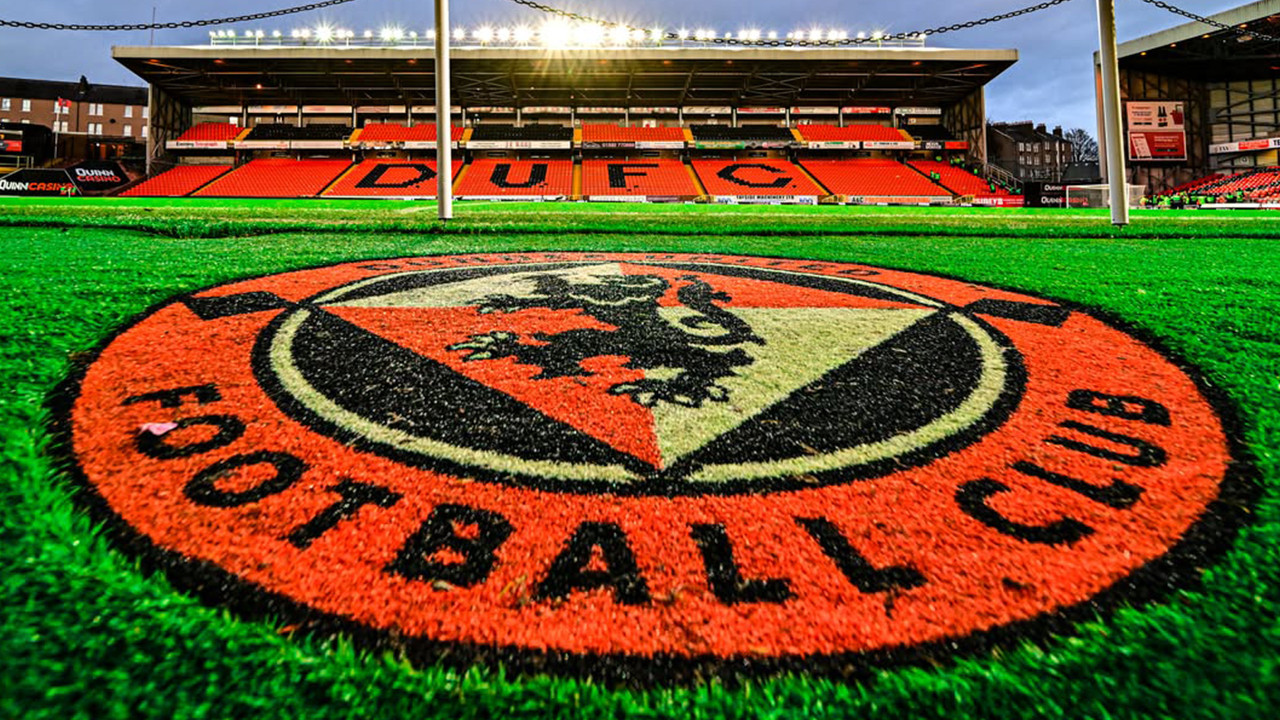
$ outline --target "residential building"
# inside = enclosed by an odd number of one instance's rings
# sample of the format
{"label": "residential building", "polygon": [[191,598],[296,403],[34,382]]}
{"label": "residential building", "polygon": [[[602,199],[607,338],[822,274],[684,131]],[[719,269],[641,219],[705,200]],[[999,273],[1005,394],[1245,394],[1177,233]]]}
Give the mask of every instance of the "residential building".
{"label": "residential building", "polygon": [[1064,136],[1062,127],[1055,127],[1052,132],[1047,131],[1046,125],[1024,121],[995,123],[988,125],[988,150],[990,162],[1006,170],[1022,181],[1060,181],[1067,167],[1072,162],[1072,145]]}

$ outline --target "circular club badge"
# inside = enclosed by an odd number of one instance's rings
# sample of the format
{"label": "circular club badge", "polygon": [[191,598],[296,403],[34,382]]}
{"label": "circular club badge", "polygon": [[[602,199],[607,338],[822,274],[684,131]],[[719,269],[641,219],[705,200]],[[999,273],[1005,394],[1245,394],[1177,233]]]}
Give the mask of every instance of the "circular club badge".
{"label": "circular club badge", "polygon": [[580,664],[714,662],[819,665],[826,659],[890,657],[1026,629],[1176,566],[1180,551],[1212,525],[1236,464],[1222,419],[1196,380],[1156,349],[1086,310],[1015,292],[926,275],[851,264],[722,255],[538,253],[424,257],[336,265],[225,284],[160,305],[109,341],[67,395],[68,448],[99,501],[174,570],[243,592],[229,601],[286,609],[312,621],[370,630],[438,654],[570,660]]}

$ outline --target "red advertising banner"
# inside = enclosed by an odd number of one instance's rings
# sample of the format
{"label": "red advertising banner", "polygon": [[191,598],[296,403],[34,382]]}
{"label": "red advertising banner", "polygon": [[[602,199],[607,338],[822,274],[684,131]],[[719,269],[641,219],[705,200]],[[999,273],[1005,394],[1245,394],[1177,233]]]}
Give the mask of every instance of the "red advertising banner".
{"label": "red advertising banner", "polygon": [[1130,159],[1137,161],[1148,160],[1187,160],[1186,134],[1180,131],[1154,131],[1152,132],[1131,132],[1129,136],[1130,152]]}

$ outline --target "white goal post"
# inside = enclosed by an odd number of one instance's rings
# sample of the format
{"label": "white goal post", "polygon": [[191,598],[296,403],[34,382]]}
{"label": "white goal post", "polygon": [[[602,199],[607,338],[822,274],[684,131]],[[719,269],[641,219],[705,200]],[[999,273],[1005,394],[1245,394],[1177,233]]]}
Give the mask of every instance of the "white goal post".
{"label": "white goal post", "polygon": [[[1093,185],[1068,185],[1066,189],[1066,208],[1111,208],[1111,188],[1109,184],[1097,184]],[[1126,208],[1137,208],[1141,206],[1142,200],[1145,195],[1145,190],[1144,186],[1124,184],[1127,200]]]}

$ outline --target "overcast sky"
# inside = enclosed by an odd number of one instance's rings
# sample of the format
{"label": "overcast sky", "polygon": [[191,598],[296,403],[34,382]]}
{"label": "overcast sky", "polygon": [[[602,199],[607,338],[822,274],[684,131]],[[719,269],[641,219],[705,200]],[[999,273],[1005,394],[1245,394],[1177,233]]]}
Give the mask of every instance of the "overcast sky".
{"label": "overcast sky", "polygon": [[[1096,128],[1090,55],[1098,47],[1094,0],[1075,0],[1023,18],[930,38],[931,47],[1017,48],[1021,61],[988,87],[988,115],[997,120],[1030,119],[1053,126]],[[818,26],[856,31],[912,31],[974,19],[1034,4],[1035,0],[893,0],[889,2],[856,2],[849,0],[694,0],[545,0],[548,4],[647,27],[708,27],[723,33],[748,28],[786,32]],[[110,59],[110,46],[147,44],[151,38],[148,32],[114,33],[77,33],[0,28],[0,76],[73,80],[84,74],[94,83],[137,84],[141,81]],[[154,5],[158,21],[176,21],[261,12],[301,4],[308,0],[61,0],[57,3],[0,1],[0,19],[82,23],[149,22]],[[359,31],[394,24],[424,30],[432,26],[432,0],[359,0],[343,6],[238,28],[280,30],[317,25],[322,21]],[[453,23],[464,26],[538,24],[545,15],[506,0],[452,0]],[[1183,19],[1136,0],[1117,0],[1118,30],[1121,42],[1180,24]],[[156,31],[155,44],[195,44],[208,42],[207,29]],[[1179,0],[1179,5],[1205,16],[1245,4],[1245,0]]]}

